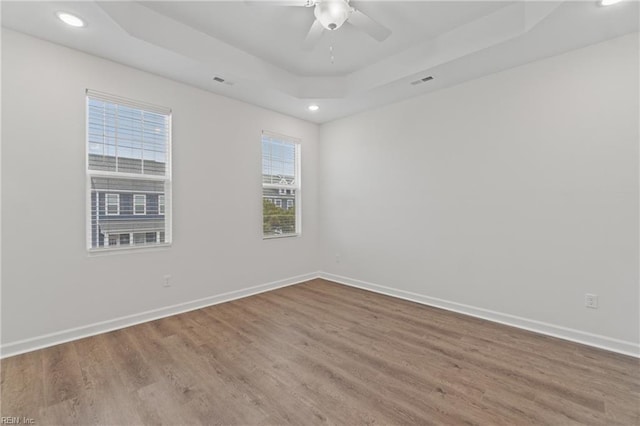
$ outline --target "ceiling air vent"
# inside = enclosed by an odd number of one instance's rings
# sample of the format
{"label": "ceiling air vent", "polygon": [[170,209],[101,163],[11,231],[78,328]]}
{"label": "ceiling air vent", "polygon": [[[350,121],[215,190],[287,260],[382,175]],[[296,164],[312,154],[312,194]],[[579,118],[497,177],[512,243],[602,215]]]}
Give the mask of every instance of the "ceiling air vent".
{"label": "ceiling air vent", "polygon": [[232,86],[234,85],[234,82],[228,81],[227,81],[223,78],[216,76],[214,76],[212,80],[218,83],[224,83],[225,85]]}
{"label": "ceiling air vent", "polygon": [[432,80],[433,78],[432,76],[428,76],[421,79],[414,81],[413,81],[409,84],[414,85],[416,85],[421,84],[428,81]]}

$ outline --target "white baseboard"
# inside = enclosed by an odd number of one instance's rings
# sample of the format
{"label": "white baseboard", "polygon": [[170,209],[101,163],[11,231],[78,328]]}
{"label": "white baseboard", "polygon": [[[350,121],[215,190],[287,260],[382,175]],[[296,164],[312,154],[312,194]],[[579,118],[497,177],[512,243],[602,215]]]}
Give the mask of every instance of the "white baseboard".
{"label": "white baseboard", "polygon": [[405,291],[325,272],[320,272],[320,278],[346,285],[439,308],[530,331],[595,347],[622,354],[640,358],[640,345],[636,343],[612,338],[543,322],[494,311]]}
{"label": "white baseboard", "polygon": [[162,318],[238,299],[319,278],[350,286],[455,312],[575,342],[635,357],[640,358],[640,345],[630,342],[538,321],[414,293],[325,272],[314,272],[222,294],[118,318],[10,343],[0,346],[0,359],[111,331]]}
{"label": "white baseboard", "polygon": [[56,332],[18,341],[8,343],[0,346],[0,359],[76,340],[154,320],[234,300],[311,280],[319,277],[319,272],[308,273],[264,284],[174,305],[104,321],[88,325]]}

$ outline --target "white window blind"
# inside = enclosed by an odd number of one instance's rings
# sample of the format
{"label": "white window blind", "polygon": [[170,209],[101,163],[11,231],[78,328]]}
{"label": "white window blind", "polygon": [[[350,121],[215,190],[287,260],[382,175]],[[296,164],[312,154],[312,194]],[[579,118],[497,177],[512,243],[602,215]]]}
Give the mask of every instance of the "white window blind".
{"label": "white window blind", "polygon": [[171,242],[171,220],[170,216],[171,194],[171,110],[98,92],[87,90],[87,155],[86,159],[88,212],[87,217],[87,248],[92,251],[117,248],[163,245]]}
{"label": "white window blind", "polygon": [[300,219],[301,215],[300,208],[301,186],[300,177],[300,144],[297,139],[268,132],[262,132],[262,175],[263,197],[263,238],[270,238],[300,235],[301,230]]}

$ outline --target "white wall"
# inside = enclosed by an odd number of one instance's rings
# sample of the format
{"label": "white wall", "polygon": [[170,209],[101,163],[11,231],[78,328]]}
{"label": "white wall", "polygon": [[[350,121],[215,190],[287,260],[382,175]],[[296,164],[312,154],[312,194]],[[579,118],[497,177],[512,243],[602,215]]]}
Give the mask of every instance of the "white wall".
{"label": "white wall", "polygon": [[[11,31],[2,30],[2,341],[5,354],[170,312],[162,311],[78,330],[71,329],[216,295],[209,302],[230,297],[224,294],[267,283],[286,284],[318,270],[317,172],[318,126],[223,97]],[[85,89],[89,88],[173,108],[173,247],[165,250],[143,251],[88,257],[85,247]],[[303,208],[303,235],[297,238],[262,241],[260,136],[263,129],[302,138]],[[164,274],[173,276],[173,287],[162,288]],[[37,338],[58,331],[63,334]],[[16,345],[19,340],[36,338]]]}
{"label": "white wall", "polygon": [[[638,237],[638,144],[639,138],[638,33],[471,81],[471,82],[321,126],[320,186],[323,270],[337,280],[627,352],[638,353],[639,330]],[[593,310],[584,307],[585,292],[600,295],[600,309]]]}
{"label": "white wall", "polygon": [[[317,126],[10,31],[2,30],[2,350],[4,355],[247,293],[307,277],[322,268],[333,279],[626,352],[637,352],[639,327],[638,248],[638,35],[628,36],[475,80],[458,86],[321,126],[321,144]],[[171,249],[89,257],[85,249],[85,128],[84,93],[85,87],[171,107],[174,113],[174,243]],[[263,128],[303,139],[303,235],[299,239],[261,240],[260,132]],[[599,310],[584,309],[583,298],[588,291],[600,295]],[[173,288],[162,288],[163,275],[173,275]]]}

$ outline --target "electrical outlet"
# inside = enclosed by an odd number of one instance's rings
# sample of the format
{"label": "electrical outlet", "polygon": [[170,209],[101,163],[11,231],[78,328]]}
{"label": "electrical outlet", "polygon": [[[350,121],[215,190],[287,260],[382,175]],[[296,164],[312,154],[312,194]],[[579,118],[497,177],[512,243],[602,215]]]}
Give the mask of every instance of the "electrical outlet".
{"label": "electrical outlet", "polygon": [[595,309],[599,308],[598,307],[598,296],[594,294],[585,294],[585,307]]}
{"label": "electrical outlet", "polygon": [[335,256],[335,259],[336,263],[340,263],[340,254],[337,253]]}
{"label": "electrical outlet", "polygon": [[166,275],[162,278],[164,278],[163,285],[163,287],[170,287],[171,285],[171,275]]}

